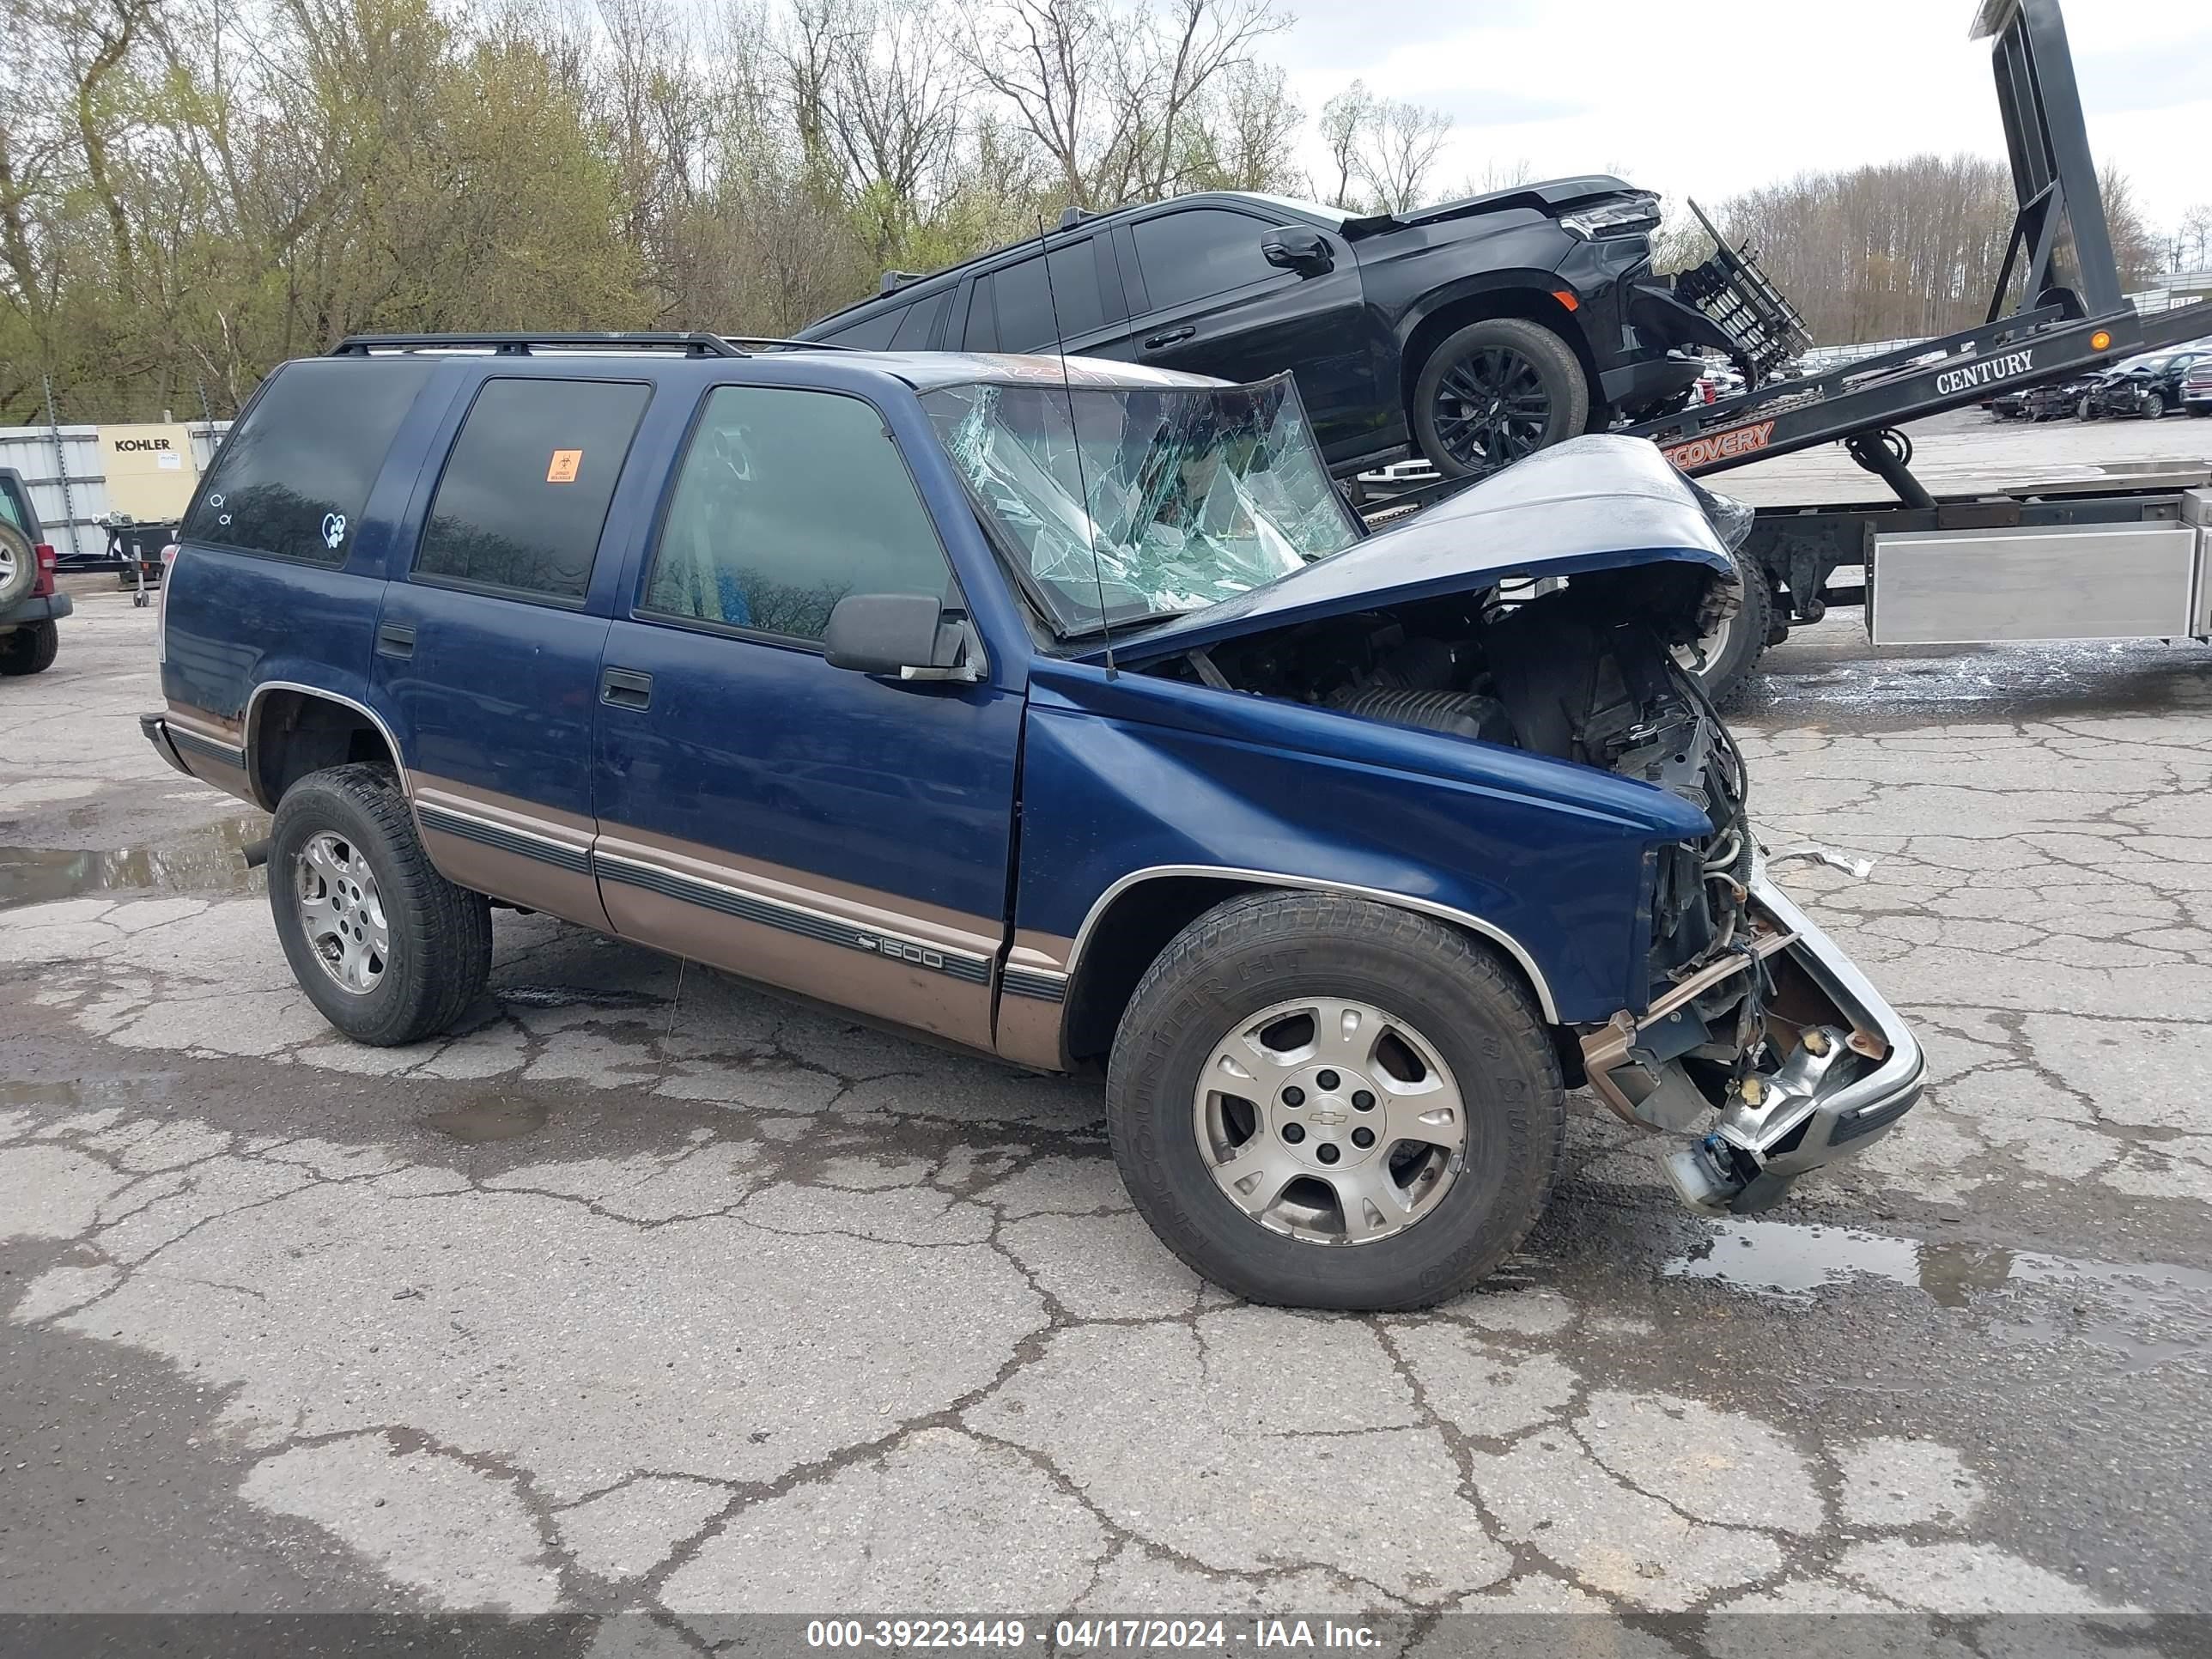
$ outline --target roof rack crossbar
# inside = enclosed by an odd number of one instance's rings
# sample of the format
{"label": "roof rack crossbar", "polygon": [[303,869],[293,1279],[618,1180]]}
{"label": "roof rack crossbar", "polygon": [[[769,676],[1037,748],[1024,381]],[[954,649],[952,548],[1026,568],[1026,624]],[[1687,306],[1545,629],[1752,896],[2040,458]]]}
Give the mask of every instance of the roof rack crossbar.
{"label": "roof rack crossbar", "polygon": [[366,356],[374,352],[433,349],[459,350],[481,349],[503,356],[529,356],[538,348],[567,349],[680,350],[689,356],[741,357],[749,355],[731,341],[715,334],[697,331],[686,333],[657,332],[555,333],[536,332],[359,334],[344,337],[329,354],[334,356]]}

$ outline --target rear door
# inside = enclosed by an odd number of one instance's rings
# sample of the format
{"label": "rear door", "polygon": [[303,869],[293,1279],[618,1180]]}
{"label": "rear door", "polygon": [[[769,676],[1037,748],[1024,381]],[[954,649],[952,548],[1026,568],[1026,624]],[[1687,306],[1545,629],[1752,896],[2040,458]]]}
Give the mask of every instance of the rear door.
{"label": "rear door", "polygon": [[978,276],[969,286],[963,323],[956,317],[960,347],[969,351],[1030,353],[1063,349],[1072,354],[1119,355],[1110,348],[1124,336],[1127,307],[1109,239],[1087,235],[1053,243],[1048,253],[1040,251]]}
{"label": "rear door", "polygon": [[1174,209],[1133,221],[1116,229],[1133,313],[1126,329],[1099,354],[1247,383],[1292,369],[1305,407],[1325,449],[1339,453],[1376,435],[1378,421],[1395,411],[1395,397],[1385,405],[1379,388],[1390,361],[1366,326],[1358,268],[1348,243],[1324,231],[1336,258],[1332,270],[1307,276],[1268,264],[1261,242],[1280,222],[1219,204]]}
{"label": "rear door", "polygon": [[410,515],[411,557],[396,558],[376,630],[374,675],[383,704],[392,711],[425,842],[441,872],[463,885],[597,928],[608,926],[590,871],[592,726],[599,672],[620,556],[600,557],[631,443],[653,394],[650,384],[634,380],[494,374],[485,376],[453,417],[443,466],[427,468]]}
{"label": "rear door", "polygon": [[[596,868],[609,918],[620,933],[743,975],[981,1048],[990,1045],[992,966],[1003,939],[1022,698],[1018,682],[969,685],[875,678],[829,665],[821,643],[832,607],[846,594],[921,592],[963,610],[944,538],[884,415],[872,401],[845,392],[777,386],[720,386],[705,398],[626,607],[608,633],[598,714]],[[909,441],[927,441],[911,409]]]}

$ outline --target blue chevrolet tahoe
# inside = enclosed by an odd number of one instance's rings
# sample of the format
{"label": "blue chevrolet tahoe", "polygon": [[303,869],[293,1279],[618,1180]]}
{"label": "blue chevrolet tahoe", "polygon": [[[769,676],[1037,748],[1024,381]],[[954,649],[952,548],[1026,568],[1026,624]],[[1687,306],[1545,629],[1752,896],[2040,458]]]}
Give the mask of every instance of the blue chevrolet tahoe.
{"label": "blue chevrolet tahoe", "polygon": [[1737,603],[1729,552],[1746,515],[1684,480],[1644,441],[1590,435],[1544,452],[1395,528],[1369,536],[1333,487],[1288,376],[1244,386],[1086,359],[879,353],[640,336],[361,338],[272,374],[239,421],[185,520],[161,622],[164,708],[144,729],[175,767],[272,811],[268,886],[275,927],[302,989],[337,1029],[366,1043],[408,1043],[447,1026],[483,993],[494,910],[527,908],[1042,1072],[1103,1068],[1111,1146],[1137,1206],[1165,1242],[1201,1273],[1247,1297],[1326,1308],[1407,1308],[1451,1295],[1501,1262],[1540,1214],[1561,1156],[1565,1090],[1580,1085],[1661,1143],[1683,1200],[1708,1214],[1765,1209],[1803,1174],[1886,1133],[1917,1097],[1923,1063],[1913,1036],[1859,972],[1765,876],[1741,754],[1682,663]]}

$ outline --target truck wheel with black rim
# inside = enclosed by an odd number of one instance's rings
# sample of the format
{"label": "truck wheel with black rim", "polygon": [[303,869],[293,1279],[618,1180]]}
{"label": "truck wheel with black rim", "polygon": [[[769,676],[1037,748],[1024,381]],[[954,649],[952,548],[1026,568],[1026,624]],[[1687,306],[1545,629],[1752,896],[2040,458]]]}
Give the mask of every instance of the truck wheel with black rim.
{"label": "truck wheel with black rim", "polygon": [[58,632],[56,623],[49,620],[20,626],[0,638],[0,675],[26,676],[42,672],[54,662],[58,654]]}
{"label": "truck wheel with black rim", "polygon": [[1583,431],[1589,418],[1590,392],[1580,362],[1567,342],[1540,324],[1517,319],[1493,319],[1468,325],[1449,336],[1429,355],[1416,381],[1411,412],[1414,436],[1426,458],[1447,477],[1486,474]]}
{"label": "truck wheel with black rim", "polygon": [[1676,660],[1694,678],[1717,708],[1733,701],[1748,683],[1773,631],[1774,597],[1761,562],[1739,550],[1730,553],[1744,596],[1738,611],[1695,642],[1675,648]]}
{"label": "truck wheel with black rim", "polygon": [[485,896],[448,883],[433,866],[392,775],[382,768],[356,763],[310,774],[285,793],[271,823],[268,890],[276,931],[298,983],[332,1025],[354,1040],[376,1047],[408,1044],[450,1027],[480,994],[488,978],[491,941],[489,908]]}
{"label": "truck wheel with black rim", "polygon": [[1173,1251],[1209,1280],[1253,1301],[1333,1310],[1378,1310],[1420,1307],[1453,1296],[1493,1270],[1517,1248],[1542,1211],[1560,1158],[1565,1097],[1554,1048],[1524,985],[1489,951],[1436,921],[1352,894],[1269,891],[1231,899],[1201,915],[1169,944],[1142,979],[1120,1022],[1108,1073],[1109,1130],[1116,1164],[1140,1213]]}

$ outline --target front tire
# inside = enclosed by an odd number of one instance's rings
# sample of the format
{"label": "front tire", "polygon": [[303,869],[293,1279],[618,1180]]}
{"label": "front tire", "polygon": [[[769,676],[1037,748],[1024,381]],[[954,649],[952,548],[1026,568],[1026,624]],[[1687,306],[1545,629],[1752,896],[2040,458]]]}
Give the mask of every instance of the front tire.
{"label": "front tire", "polygon": [[1415,438],[1425,455],[1446,477],[1484,475],[1585,430],[1589,418],[1590,391],[1576,353],[1560,336],[1536,323],[1517,319],[1492,319],[1472,324],[1447,337],[1425,361],[1416,382],[1411,413]]}
{"label": "front tire", "polygon": [[423,848],[404,798],[386,770],[355,763],[313,773],[293,786],[278,805],[271,827],[268,889],[276,932],[298,984],[334,1027],[357,1042],[377,1047],[409,1044],[450,1027],[481,992],[488,977],[491,943],[489,905],[483,896],[456,886],[437,873]]}
{"label": "front tire", "polygon": [[2154,422],[2162,419],[2167,410],[2163,395],[2155,390],[2145,394],[2141,403],[2141,412],[2144,417]]}
{"label": "front tire", "polygon": [[1526,989],[1488,951],[1433,920],[1346,893],[1267,892],[1233,899],[1206,913],[1173,939],[1144,976],[1120,1023],[1108,1072],[1108,1125],[1115,1161],[1140,1213],[1167,1245],[1202,1276],[1251,1301],[1331,1310],[1383,1310],[1426,1306],[1465,1290],[1515,1251],[1542,1212],[1559,1161],[1565,1116],[1556,1052]]}
{"label": "front tire", "polygon": [[1676,647],[1676,661],[1694,678],[1717,708],[1734,701],[1749,681],[1773,633],[1775,599],[1762,562],[1739,550],[1729,553],[1742,589],[1742,602],[1735,615],[1692,646]]}
{"label": "front tire", "polygon": [[0,640],[0,675],[18,677],[41,673],[56,661],[58,645],[58,630],[56,623],[49,620],[21,626]]}

